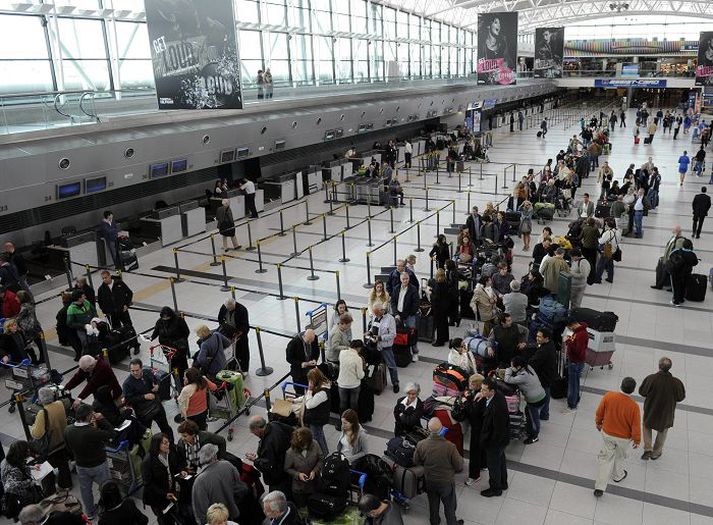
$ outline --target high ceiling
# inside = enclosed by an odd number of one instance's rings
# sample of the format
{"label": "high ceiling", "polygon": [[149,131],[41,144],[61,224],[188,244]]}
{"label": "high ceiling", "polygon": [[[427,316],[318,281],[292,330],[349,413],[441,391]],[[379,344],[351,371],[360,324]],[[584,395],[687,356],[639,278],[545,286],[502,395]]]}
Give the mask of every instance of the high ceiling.
{"label": "high ceiling", "polygon": [[[451,23],[465,27],[477,25],[477,13],[496,11],[519,11],[519,28],[521,32],[528,32],[545,25],[558,25],[609,17],[618,13],[628,16],[671,15],[690,17],[699,21],[713,20],[713,0],[376,0],[381,3],[420,14],[435,17]],[[611,7],[617,4],[628,4],[628,9],[619,11]]]}

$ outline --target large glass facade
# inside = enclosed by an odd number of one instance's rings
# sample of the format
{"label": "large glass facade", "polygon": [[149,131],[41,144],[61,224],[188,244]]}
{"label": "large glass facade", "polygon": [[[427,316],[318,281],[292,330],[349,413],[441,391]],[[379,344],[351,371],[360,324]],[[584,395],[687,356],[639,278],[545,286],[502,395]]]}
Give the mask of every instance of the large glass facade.
{"label": "large glass facade", "polygon": [[[366,0],[234,0],[244,86],[254,86],[258,70],[270,68],[275,84],[296,86],[322,84],[377,82],[467,75],[474,70],[475,39],[471,31]],[[54,0],[52,7],[41,0],[27,0],[22,4],[8,0],[0,0],[0,94],[74,90],[100,91],[150,89],[154,86],[143,0]]]}

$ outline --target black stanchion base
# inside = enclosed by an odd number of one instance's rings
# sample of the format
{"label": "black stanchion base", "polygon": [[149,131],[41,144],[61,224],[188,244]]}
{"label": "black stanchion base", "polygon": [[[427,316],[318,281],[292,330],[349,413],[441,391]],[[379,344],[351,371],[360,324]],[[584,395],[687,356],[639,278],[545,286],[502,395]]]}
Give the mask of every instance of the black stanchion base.
{"label": "black stanchion base", "polygon": [[368,282],[363,284],[363,288],[368,289],[369,289],[373,288],[374,284],[372,283],[368,283]]}
{"label": "black stanchion base", "polygon": [[269,367],[265,366],[267,367],[262,367],[255,370],[255,375],[261,377],[267,376],[272,374],[273,372],[273,368]]}
{"label": "black stanchion base", "polygon": [[269,270],[263,268],[263,269],[254,270],[256,271],[254,272],[260,274],[265,273]]}
{"label": "black stanchion base", "polygon": [[246,251],[255,251],[257,248],[254,246],[248,246],[246,249]]}
{"label": "black stanchion base", "polygon": [[226,286],[221,286],[220,290],[223,292],[230,292],[231,290],[231,288]]}
{"label": "black stanchion base", "polygon": [[174,277],[173,278],[174,283],[180,283],[185,281],[186,280],[182,278],[178,278]]}
{"label": "black stanchion base", "polygon": [[423,252],[426,250],[423,248],[417,248],[413,251],[418,252]]}
{"label": "black stanchion base", "polygon": [[350,261],[350,259],[348,258],[340,258],[338,261],[342,263],[345,263]]}
{"label": "black stanchion base", "polygon": [[307,280],[312,281],[320,280],[319,279],[320,277],[316,275],[311,275],[307,277]]}
{"label": "black stanchion base", "polygon": [[373,247],[374,245],[373,243],[369,243],[365,246],[369,247]]}
{"label": "black stanchion base", "polygon": [[307,221],[301,224],[306,225],[310,225],[314,224],[312,222],[308,220],[309,221]]}
{"label": "black stanchion base", "polygon": [[210,263],[210,266],[220,266],[221,264],[220,262],[216,261]]}
{"label": "black stanchion base", "polygon": [[425,208],[421,211],[428,212],[432,211],[431,210],[430,208]]}
{"label": "black stanchion base", "polygon": [[277,234],[279,235],[277,236],[284,237],[288,234],[281,232]]}
{"label": "black stanchion base", "polygon": [[296,252],[294,252],[290,254],[291,257],[295,257],[300,255],[300,253]]}

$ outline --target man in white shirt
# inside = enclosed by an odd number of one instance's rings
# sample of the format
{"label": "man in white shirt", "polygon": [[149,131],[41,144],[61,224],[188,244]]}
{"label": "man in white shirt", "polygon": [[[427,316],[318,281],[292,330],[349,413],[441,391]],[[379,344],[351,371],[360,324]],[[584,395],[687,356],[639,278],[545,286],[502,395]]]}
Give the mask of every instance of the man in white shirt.
{"label": "man in white shirt", "polygon": [[636,199],[634,203],[634,234],[635,238],[642,238],[642,226],[643,218],[646,207],[645,196],[643,188],[638,190]]}
{"label": "man in white shirt", "polygon": [[[594,283],[601,284],[604,271],[606,270],[607,276],[606,281],[612,284],[614,273],[614,255],[618,248],[619,236],[614,219],[610,218],[605,221],[605,227],[603,232],[598,241],[599,245],[604,247],[597,263]],[[611,246],[611,257],[605,257],[607,243]]]}
{"label": "man in white shirt", "polygon": [[411,143],[407,140],[406,140],[404,144],[404,167],[407,168],[411,168],[411,162],[413,147]]}
{"label": "man in white shirt", "polygon": [[245,197],[245,207],[251,218],[258,218],[258,212],[256,208],[255,202],[255,198],[256,190],[254,182],[248,179],[241,179],[239,185],[239,189],[244,193]]}
{"label": "man in white shirt", "polygon": [[681,248],[685,239],[681,234],[682,230],[680,225],[675,225],[672,230],[672,235],[665,247],[663,255],[659,260],[656,271],[656,281],[655,285],[651,285],[651,288],[658,289],[663,289],[665,286],[670,292],[670,275],[666,268],[669,257],[672,251]]}

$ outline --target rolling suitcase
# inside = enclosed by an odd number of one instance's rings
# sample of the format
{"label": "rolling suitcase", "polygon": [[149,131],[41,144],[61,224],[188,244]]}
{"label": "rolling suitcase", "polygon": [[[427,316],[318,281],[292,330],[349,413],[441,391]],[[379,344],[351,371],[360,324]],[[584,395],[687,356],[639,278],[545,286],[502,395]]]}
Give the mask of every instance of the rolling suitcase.
{"label": "rolling suitcase", "polygon": [[425,491],[425,481],[424,470],[422,466],[417,466],[409,468],[402,467],[389,458],[384,456],[384,461],[391,467],[393,474],[392,478],[393,488],[406,498],[412,499]]}
{"label": "rolling suitcase", "polygon": [[651,138],[649,137],[645,137],[644,140],[644,144],[647,145],[647,144],[651,144]]}
{"label": "rolling suitcase", "polygon": [[369,386],[375,395],[380,395],[386,387],[387,381],[387,368],[385,363],[380,363],[377,365],[370,365],[368,369],[366,381]]}
{"label": "rolling suitcase", "polygon": [[412,356],[411,351],[409,346],[399,345],[394,344],[392,348],[396,365],[401,368],[407,368],[412,361]]}
{"label": "rolling suitcase", "polygon": [[686,287],[685,299],[689,301],[701,302],[705,300],[706,291],[708,283],[708,280],[706,276],[702,274],[692,274],[688,276]]}
{"label": "rolling suitcase", "polygon": [[167,373],[157,369],[154,373],[156,381],[158,385],[158,396],[161,401],[165,401],[171,399],[171,376]]}
{"label": "rolling suitcase", "polygon": [[639,136],[635,136],[634,139],[634,144],[637,145],[640,143],[640,138]]}
{"label": "rolling suitcase", "polygon": [[418,315],[418,327],[417,332],[419,341],[432,342],[434,338],[434,320],[432,315],[422,316]]}
{"label": "rolling suitcase", "polygon": [[362,382],[358,398],[358,407],[357,411],[360,423],[364,424],[370,422],[372,419],[375,408],[374,395],[374,390],[370,387],[366,381],[362,380]]}
{"label": "rolling suitcase", "polygon": [[595,217],[600,218],[609,218],[610,214],[611,207],[610,203],[600,202],[596,204],[595,213]]}

